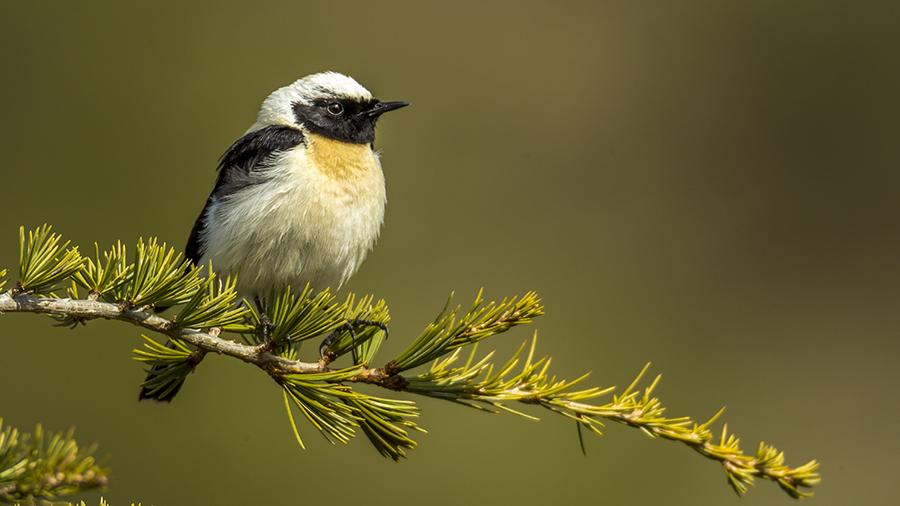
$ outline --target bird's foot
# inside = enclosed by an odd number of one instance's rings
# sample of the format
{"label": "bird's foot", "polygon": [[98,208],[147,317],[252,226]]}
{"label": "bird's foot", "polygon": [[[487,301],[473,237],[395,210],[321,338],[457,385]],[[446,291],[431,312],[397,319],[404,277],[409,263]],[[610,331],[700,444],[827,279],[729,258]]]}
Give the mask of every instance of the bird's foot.
{"label": "bird's foot", "polygon": [[354,327],[359,325],[366,326],[374,326],[380,328],[385,334],[385,340],[389,335],[389,331],[387,325],[382,322],[358,319],[352,322],[345,320],[343,324],[337,328],[322,341],[319,348],[320,358],[320,362],[324,361],[325,364],[329,363],[338,357],[328,349],[332,343],[342,332],[346,331],[350,333],[354,346],[356,346],[356,332]]}

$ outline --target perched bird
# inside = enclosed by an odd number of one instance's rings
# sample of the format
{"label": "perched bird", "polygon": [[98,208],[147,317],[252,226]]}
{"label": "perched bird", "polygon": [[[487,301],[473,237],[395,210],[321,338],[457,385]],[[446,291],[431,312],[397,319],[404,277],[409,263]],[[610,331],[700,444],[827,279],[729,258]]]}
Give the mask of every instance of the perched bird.
{"label": "perched bird", "polygon": [[[377,239],[383,220],[386,198],[384,178],[378,154],[373,147],[376,123],[381,114],[410,105],[405,102],[381,102],[352,78],[335,72],[324,72],[303,78],[272,93],[263,103],[255,124],[222,155],[215,186],[193,228],[186,247],[186,257],[197,266],[211,265],[220,274],[239,272],[236,289],[240,297],[258,302],[272,291],[289,286],[302,289],[308,284],[316,290],[337,289],[355,273]],[[160,388],[159,383],[144,387],[139,397],[170,401],[182,386]],[[151,370],[147,382],[165,373],[162,367]]]}

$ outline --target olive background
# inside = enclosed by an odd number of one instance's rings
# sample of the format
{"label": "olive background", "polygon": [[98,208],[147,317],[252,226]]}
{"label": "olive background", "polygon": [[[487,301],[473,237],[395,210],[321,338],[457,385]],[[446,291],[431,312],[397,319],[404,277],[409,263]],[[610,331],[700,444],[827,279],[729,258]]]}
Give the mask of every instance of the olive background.
{"label": "olive background", "polygon": [[[586,386],[627,386],[648,360],[667,414],[704,420],[719,411],[750,454],[762,440],[784,451],[791,466],[819,459],[823,478],[810,505],[887,504],[896,499],[900,283],[898,226],[900,222],[900,122],[899,7],[885,3],[786,1],[730,2],[169,2],[3,3],[0,37],[0,188],[0,263],[15,280],[18,228],[49,224],[84,251],[153,236],[180,249],[214,182],[216,159],[254,122],[260,103],[270,92],[310,73],[332,69],[352,76],[383,100],[406,100],[413,105],[381,118],[377,138],[388,185],[386,222],[377,246],[356,276],[341,291],[384,297],[392,311],[391,337],[377,357],[387,363],[439,313],[451,291],[467,307],[481,288],[489,301],[537,290],[547,315],[481,345],[501,362],[537,330],[539,355],[552,355],[551,373],[571,379],[591,371]],[[140,502],[145,505],[364,502],[388,504],[539,504],[569,502],[694,505],[738,504],[719,465],[674,442],[652,440],[633,428],[608,423],[602,438],[586,435],[587,457],[582,457],[574,424],[549,412],[526,408],[540,423],[421,398],[419,446],[400,464],[381,458],[361,433],[351,444],[329,445],[307,422],[298,420],[306,451],[295,443],[278,387],[251,365],[209,355],[171,405],[136,401],[144,374],[130,351],[141,346],[140,328],[99,320],[74,330],[53,328],[44,316],[9,314],[0,317],[0,417],[22,431],[76,429],[77,441],[111,455],[112,481],[104,496],[115,506]],[[792,503],[775,483],[758,481],[740,505]],[[99,491],[76,497],[96,505]]]}

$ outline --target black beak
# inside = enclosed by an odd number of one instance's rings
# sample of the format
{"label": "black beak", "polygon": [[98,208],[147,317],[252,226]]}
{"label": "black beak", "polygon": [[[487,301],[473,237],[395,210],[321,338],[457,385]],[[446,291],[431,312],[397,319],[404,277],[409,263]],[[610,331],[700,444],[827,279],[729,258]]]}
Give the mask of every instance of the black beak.
{"label": "black beak", "polygon": [[363,114],[369,117],[376,117],[387,112],[401,108],[410,105],[409,103],[400,101],[393,102],[380,102],[376,104],[373,108]]}

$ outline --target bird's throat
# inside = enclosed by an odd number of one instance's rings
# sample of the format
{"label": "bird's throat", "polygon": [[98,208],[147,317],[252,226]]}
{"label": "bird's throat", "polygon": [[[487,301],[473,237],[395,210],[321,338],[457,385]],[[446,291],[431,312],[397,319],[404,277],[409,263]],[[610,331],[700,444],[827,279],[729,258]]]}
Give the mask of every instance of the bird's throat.
{"label": "bird's throat", "polygon": [[312,164],[328,177],[338,180],[354,179],[371,172],[377,170],[377,161],[370,145],[343,142],[331,139],[316,134],[306,133],[306,153]]}

